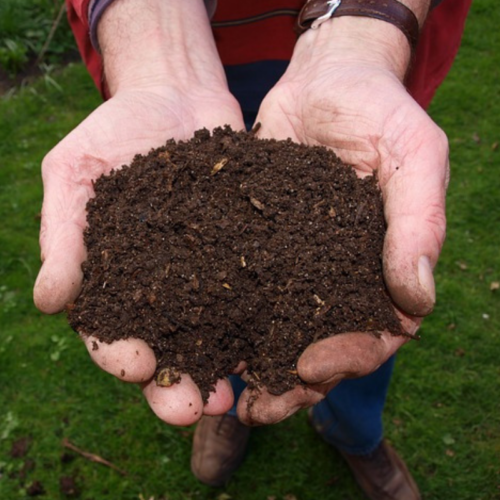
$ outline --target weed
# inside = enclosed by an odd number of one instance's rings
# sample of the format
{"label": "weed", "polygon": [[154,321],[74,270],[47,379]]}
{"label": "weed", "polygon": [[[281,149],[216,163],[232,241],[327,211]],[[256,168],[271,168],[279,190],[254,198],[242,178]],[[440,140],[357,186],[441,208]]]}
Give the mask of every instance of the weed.
{"label": "weed", "polygon": [[22,44],[20,40],[4,39],[3,42],[3,46],[0,46],[0,65],[6,70],[10,77],[14,77],[16,73],[18,73],[28,61],[28,49],[26,45]]}
{"label": "weed", "polygon": [[57,64],[61,62],[66,54],[75,51],[74,39],[65,16],[61,15],[64,8],[64,0],[1,0],[0,5],[0,67],[12,78],[26,69],[28,64],[39,63],[43,60],[49,64]]}

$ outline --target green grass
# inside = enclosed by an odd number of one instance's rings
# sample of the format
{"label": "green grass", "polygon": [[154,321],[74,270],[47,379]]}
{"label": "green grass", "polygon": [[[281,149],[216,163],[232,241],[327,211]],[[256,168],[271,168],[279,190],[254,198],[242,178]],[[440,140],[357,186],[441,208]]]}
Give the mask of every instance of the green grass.
{"label": "green grass", "polygon": [[[203,499],[265,500],[272,495],[277,499],[342,499],[353,500],[362,498],[341,459],[316,437],[308,427],[303,413],[281,424],[254,431],[249,458],[226,489],[213,489],[199,484],[189,473],[190,429],[167,427],[153,416],[136,387],[121,383],[92,366],[82,345],[61,316],[47,317],[35,311],[30,292],[39,267],[38,230],[42,192],[39,166],[44,154],[101,101],[82,65],[72,65],[56,77],[60,89],[43,80],[0,103],[0,387],[0,498],[8,500],[27,498],[26,488],[36,479],[43,484],[48,499],[64,499],[58,484],[62,476],[75,476],[82,499]],[[458,60],[430,110],[433,117],[446,131],[450,139],[452,175],[448,199],[448,238],[436,274],[438,297],[436,312],[424,322],[421,342],[407,346],[400,354],[385,414],[386,434],[406,459],[426,499],[486,500],[500,498],[500,314],[500,291],[490,291],[490,283],[500,280],[500,157],[498,117],[500,112],[499,12],[492,0],[478,0],[474,5]],[[62,438],[67,438],[78,447],[106,458],[127,472],[126,476],[71,452],[72,460],[63,460]],[[26,435],[32,440],[28,453],[19,459],[11,456],[12,443]]]}

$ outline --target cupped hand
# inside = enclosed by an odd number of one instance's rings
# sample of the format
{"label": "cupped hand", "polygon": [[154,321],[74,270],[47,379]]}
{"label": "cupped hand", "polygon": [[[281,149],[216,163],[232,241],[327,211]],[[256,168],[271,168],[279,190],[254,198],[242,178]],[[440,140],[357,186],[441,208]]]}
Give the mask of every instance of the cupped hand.
{"label": "cupped hand", "polygon": [[[136,153],[146,153],[152,148],[163,145],[170,137],[179,140],[189,139],[195,130],[205,127],[210,129],[227,123],[237,130],[244,127],[240,111],[235,101],[229,93],[191,89],[191,94],[173,87],[149,88],[143,90],[128,90],[119,92],[97,109],[50,152],[43,161],[42,169],[44,192],[40,238],[42,266],[35,285],[34,300],[39,310],[51,314],[61,311],[78,296],[83,278],[81,266],[86,257],[83,239],[83,231],[86,225],[86,203],[93,195],[93,180],[130,162]],[[82,335],[92,359],[103,369],[124,380],[141,384],[145,395],[153,411],[166,422],[176,425],[188,425],[199,419],[202,414],[222,414],[231,407],[233,399],[231,388],[227,381],[220,381],[207,404],[203,405],[199,391],[188,375],[184,375],[181,382],[169,388],[156,386],[152,378],[156,368],[156,361],[153,352],[142,340],[132,339],[106,344]]]}
{"label": "cupped hand", "polygon": [[[448,179],[448,147],[445,135],[409,95],[395,72],[379,63],[372,63],[366,58],[357,59],[351,54],[347,57],[336,54],[334,50],[319,57],[312,50],[302,52],[299,48],[284,76],[263,101],[257,120],[261,125],[259,135],[263,137],[292,140],[310,145],[321,145],[333,149],[343,161],[354,166],[359,176],[373,175],[375,171],[382,191],[387,228],[383,254],[384,278],[406,331],[412,335],[417,331],[421,317],[430,313],[436,300],[432,270],[437,261],[445,236],[445,195]],[[371,373],[408,341],[408,337],[396,337],[385,331],[379,339],[368,333],[347,332],[313,344],[307,348],[298,362],[298,374],[306,384],[278,397],[263,391],[257,394],[246,391],[240,400],[238,410],[240,418],[247,423],[266,424],[280,421],[298,410],[316,403],[343,378],[359,377]]]}

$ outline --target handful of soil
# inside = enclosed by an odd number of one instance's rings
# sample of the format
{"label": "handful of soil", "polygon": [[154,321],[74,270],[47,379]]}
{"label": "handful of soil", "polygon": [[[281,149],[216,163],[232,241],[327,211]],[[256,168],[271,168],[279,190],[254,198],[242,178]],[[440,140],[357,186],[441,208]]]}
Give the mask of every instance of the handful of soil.
{"label": "handful of soil", "polygon": [[88,226],[84,237],[89,256],[83,266],[84,279],[82,293],[68,311],[69,322],[74,329],[107,342],[130,337],[142,338],[153,348],[158,362],[157,381],[166,386],[179,380],[181,372],[190,374],[206,401],[217,380],[232,373],[240,361],[246,361],[253,386],[264,385],[272,394],[281,394],[301,383],[296,370],[297,359],[310,343],[342,332],[379,332],[386,329],[396,335],[404,334],[384,284],[381,259],[385,228],[382,199],[374,176],[358,179],[352,167],[342,163],[333,152],[321,147],[309,147],[288,141],[262,140],[249,133],[235,133],[227,126],[210,132],[201,129],[189,142],[168,141],[165,146],[135,157],[131,164],[95,181],[95,197],[88,202]]}

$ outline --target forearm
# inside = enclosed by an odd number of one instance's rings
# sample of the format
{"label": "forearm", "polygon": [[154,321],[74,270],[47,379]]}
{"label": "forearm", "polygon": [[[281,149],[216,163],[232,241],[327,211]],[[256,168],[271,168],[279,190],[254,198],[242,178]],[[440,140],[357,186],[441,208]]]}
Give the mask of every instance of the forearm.
{"label": "forearm", "polygon": [[104,62],[104,72],[111,95],[122,89],[132,88],[157,87],[171,85],[194,90],[200,87],[218,89],[227,87],[223,69],[218,56],[209,23],[205,6],[202,0],[183,1],[179,0],[144,0],[140,3],[133,0],[116,0],[103,14],[98,27],[98,36]]}
{"label": "forearm", "polygon": [[[300,36],[294,54],[294,59],[306,64],[310,63],[317,64],[320,60],[323,64],[334,63],[345,63],[354,62],[360,64],[375,65],[390,70],[402,81],[410,63],[412,54],[409,40],[399,28],[389,22],[369,17],[346,16],[336,17],[322,24],[319,29],[314,30],[310,29]],[[401,2],[414,13],[420,27],[424,24],[430,5],[430,0],[402,0]]]}

